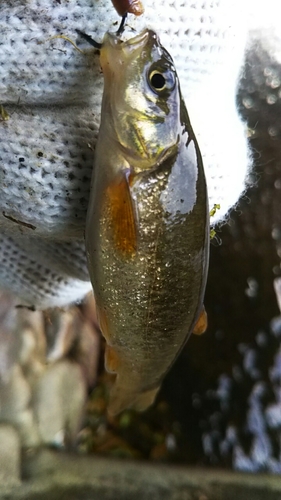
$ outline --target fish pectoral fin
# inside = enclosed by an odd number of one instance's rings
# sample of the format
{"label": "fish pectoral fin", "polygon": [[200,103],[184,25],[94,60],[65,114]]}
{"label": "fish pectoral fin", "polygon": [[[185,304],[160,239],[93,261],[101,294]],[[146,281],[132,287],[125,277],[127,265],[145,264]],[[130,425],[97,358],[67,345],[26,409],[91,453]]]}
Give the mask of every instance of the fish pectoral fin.
{"label": "fish pectoral fin", "polygon": [[200,314],[194,327],[193,332],[194,334],[199,335],[203,334],[206,331],[208,324],[207,314],[205,310],[205,307],[203,306]]}
{"label": "fish pectoral fin", "polygon": [[113,233],[113,240],[115,245],[119,252],[120,252],[126,256],[131,256],[135,254],[137,249],[137,236],[136,217],[133,199],[132,199],[128,176],[124,172],[122,175],[118,180],[119,181],[110,184],[107,189],[107,196],[109,203],[111,222],[110,220]]}

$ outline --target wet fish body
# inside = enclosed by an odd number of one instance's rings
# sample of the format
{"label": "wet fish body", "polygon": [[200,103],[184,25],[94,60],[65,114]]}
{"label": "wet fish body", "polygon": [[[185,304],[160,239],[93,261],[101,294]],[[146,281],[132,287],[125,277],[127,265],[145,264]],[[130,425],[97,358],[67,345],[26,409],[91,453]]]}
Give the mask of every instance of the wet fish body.
{"label": "wet fish body", "polygon": [[152,403],[164,377],[178,355],[196,324],[201,312],[208,268],[209,222],[207,191],[201,156],[181,94],[177,75],[171,58],[153,31],[147,30],[124,43],[112,34],[106,34],[101,51],[101,62],[105,82],[99,135],[96,148],[93,177],[86,229],[86,245],[89,269],[95,295],[102,332],[106,339],[106,368],[117,375],[109,400],[109,411],[116,414],[128,406],[142,410]]}

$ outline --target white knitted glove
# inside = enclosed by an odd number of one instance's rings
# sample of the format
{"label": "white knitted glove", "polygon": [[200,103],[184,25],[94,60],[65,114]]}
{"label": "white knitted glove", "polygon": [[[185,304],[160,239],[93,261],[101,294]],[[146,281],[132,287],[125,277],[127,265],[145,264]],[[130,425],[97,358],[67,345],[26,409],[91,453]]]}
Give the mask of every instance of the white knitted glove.
{"label": "white knitted glove", "polygon": [[[82,298],[91,289],[84,252],[84,230],[95,144],[98,131],[103,81],[96,52],[83,41],[84,55],[75,50],[70,43],[60,39],[47,40],[54,35],[63,34],[75,41],[80,40],[75,30],[80,29],[100,41],[107,30],[115,31],[120,19],[109,0],[31,0],[24,2],[17,0],[0,0],[0,102],[9,115],[9,120],[0,120],[1,141],[0,152],[0,287],[18,296],[20,304],[34,305],[38,308],[66,305]],[[245,0],[145,0],[145,14],[139,18],[129,17],[125,32],[126,36],[134,36],[131,26],[139,32],[145,25],[158,31],[162,43],[174,59],[190,118],[202,152],[208,184],[210,204],[218,203],[222,206],[212,221],[222,220],[245,188],[248,160],[244,126],[238,117],[235,104],[237,80],[242,65],[246,39],[245,14]]]}

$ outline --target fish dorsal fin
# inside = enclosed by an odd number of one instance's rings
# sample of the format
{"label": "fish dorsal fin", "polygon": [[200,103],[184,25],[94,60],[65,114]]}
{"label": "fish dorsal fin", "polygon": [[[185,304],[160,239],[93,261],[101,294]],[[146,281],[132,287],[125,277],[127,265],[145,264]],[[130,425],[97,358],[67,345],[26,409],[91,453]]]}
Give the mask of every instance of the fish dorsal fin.
{"label": "fish dorsal fin", "polygon": [[195,325],[193,331],[194,334],[199,335],[203,334],[206,330],[208,325],[207,314],[203,305],[202,308],[202,309]]}
{"label": "fish dorsal fin", "polygon": [[107,191],[107,198],[109,202],[109,205],[114,244],[119,251],[126,256],[132,256],[136,253],[137,247],[137,235],[136,218],[134,204],[131,194],[129,177],[126,173],[122,173],[118,180],[108,186]]}

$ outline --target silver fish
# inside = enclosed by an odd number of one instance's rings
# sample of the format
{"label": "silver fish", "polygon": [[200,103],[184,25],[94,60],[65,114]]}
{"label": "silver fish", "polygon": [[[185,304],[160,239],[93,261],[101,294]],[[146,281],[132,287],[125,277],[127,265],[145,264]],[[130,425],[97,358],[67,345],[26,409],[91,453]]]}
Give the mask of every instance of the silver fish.
{"label": "silver fish", "polygon": [[101,50],[101,65],[104,76],[104,89],[99,136],[96,147],[94,168],[86,228],[86,246],[89,270],[94,290],[101,329],[107,342],[105,361],[107,370],[117,375],[110,396],[108,411],[114,415],[128,407],[143,410],[152,403],[165,375],[182,349],[192,331],[204,330],[205,320],[203,301],[208,267],[209,245],[209,219],[207,191],[201,156],[181,94],[179,83],[172,58],[161,44],[157,35],[152,30],[146,30],[124,43],[114,34],[106,33]]}

